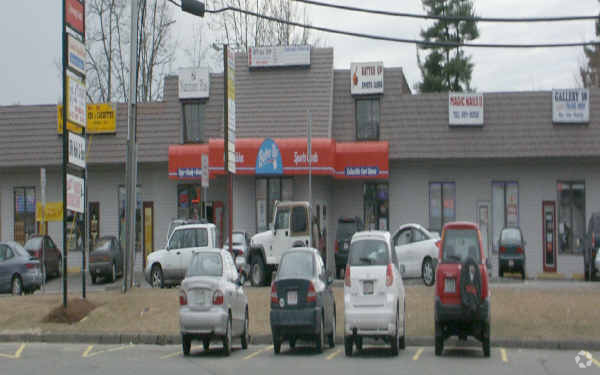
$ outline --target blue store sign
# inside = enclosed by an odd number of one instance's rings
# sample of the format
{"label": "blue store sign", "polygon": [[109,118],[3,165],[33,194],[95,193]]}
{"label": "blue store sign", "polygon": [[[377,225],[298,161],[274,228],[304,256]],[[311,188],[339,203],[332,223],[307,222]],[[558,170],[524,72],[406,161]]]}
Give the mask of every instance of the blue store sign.
{"label": "blue store sign", "polygon": [[281,154],[279,149],[276,143],[270,138],[266,138],[261,145],[259,149],[256,161],[256,174],[279,175],[283,174],[283,170]]}

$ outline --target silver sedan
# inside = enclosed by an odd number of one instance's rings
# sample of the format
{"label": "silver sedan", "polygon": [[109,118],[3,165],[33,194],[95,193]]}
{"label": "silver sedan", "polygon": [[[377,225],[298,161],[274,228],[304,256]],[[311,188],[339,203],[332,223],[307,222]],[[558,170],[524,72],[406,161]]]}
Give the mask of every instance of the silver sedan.
{"label": "silver sedan", "polygon": [[240,337],[242,349],[246,349],[249,341],[248,332],[248,300],[245,293],[232,257],[229,252],[222,249],[210,249],[195,252],[184,279],[181,285],[180,300],[180,327],[184,355],[189,355],[192,340],[202,340],[205,351],[209,349],[211,341],[218,340],[222,342],[224,351],[227,356],[231,353],[232,338]]}

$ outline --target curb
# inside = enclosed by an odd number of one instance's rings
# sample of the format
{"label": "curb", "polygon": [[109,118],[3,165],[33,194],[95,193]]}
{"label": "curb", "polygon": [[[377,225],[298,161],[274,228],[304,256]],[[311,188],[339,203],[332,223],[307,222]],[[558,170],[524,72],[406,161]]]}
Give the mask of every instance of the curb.
{"label": "curb", "polygon": [[[181,335],[137,333],[122,334],[118,333],[69,333],[45,332],[43,333],[0,333],[0,342],[5,343],[9,342],[66,343],[113,344],[171,345],[181,344]],[[564,350],[581,350],[596,351],[600,350],[600,340],[532,340],[513,338],[499,338],[491,340],[491,347],[531,349]],[[434,346],[434,337],[406,337],[406,346]],[[445,345],[463,347],[480,346],[479,342],[473,340],[461,341],[452,338],[446,341]],[[267,345],[272,344],[272,335],[255,335],[250,337],[250,344]],[[343,336],[336,336],[336,344],[343,344]]]}

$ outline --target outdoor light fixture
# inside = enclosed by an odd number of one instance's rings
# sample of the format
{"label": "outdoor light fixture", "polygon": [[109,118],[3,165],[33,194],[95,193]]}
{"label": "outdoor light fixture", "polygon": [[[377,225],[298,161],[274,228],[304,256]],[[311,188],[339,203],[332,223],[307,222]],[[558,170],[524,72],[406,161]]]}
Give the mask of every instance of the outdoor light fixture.
{"label": "outdoor light fixture", "polygon": [[200,17],[204,17],[205,9],[205,5],[204,3],[197,0],[182,0],[181,5],[181,7],[183,11]]}

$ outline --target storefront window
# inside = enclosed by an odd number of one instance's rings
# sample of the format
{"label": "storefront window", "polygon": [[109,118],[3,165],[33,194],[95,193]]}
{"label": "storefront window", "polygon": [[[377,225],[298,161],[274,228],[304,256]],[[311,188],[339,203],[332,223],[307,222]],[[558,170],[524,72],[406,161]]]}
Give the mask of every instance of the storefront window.
{"label": "storefront window", "polygon": [[360,99],[356,100],[356,136],[357,140],[379,140],[380,108],[380,103],[379,98],[370,98],[368,99]]}
{"label": "storefront window", "polygon": [[498,252],[498,244],[499,236],[503,228],[508,227],[515,227],[519,226],[519,203],[518,182],[493,182],[492,187],[492,212],[493,236],[493,251]]}
{"label": "storefront window", "polygon": [[429,184],[429,230],[441,233],[444,224],[451,222],[456,220],[456,184],[453,182],[433,182]]}
{"label": "storefront window", "polygon": [[36,227],[35,224],[35,207],[36,203],[35,192],[35,187],[14,187],[14,240],[22,244],[24,244],[31,236],[35,234]]}
{"label": "storefront window", "polygon": [[293,178],[289,177],[280,177],[266,178],[256,178],[256,201],[257,223],[257,231],[259,232],[267,230],[269,225],[272,221],[275,201],[286,201],[293,200]]}
{"label": "storefront window", "polygon": [[389,230],[389,214],[388,183],[366,183],[364,186],[364,220],[366,229],[375,230]]}
{"label": "storefront window", "polygon": [[199,184],[178,184],[178,195],[177,199],[178,203],[178,207],[177,214],[179,219],[198,219],[202,218],[202,186]]}
{"label": "storefront window", "polygon": [[560,181],[557,183],[558,203],[558,250],[562,253],[582,253],[584,244],[585,224],[585,183],[574,181]]}
{"label": "storefront window", "polygon": [[[123,186],[119,186],[119,238],[122,249],[126,249],[126,197],[127,199],[126,188]],[[136,189],[136,234],[135,247],[136,251],[141,251],[142,231],[142,196],[141,189],[138,185]]]}
{"label": "storefront window", "polygon": [[202,143],[204,139],[205,106],[207,105],[203,102],[187,102],[182,104],[183,119],[184,131],[183,130],[184,138],[184,143]]}

